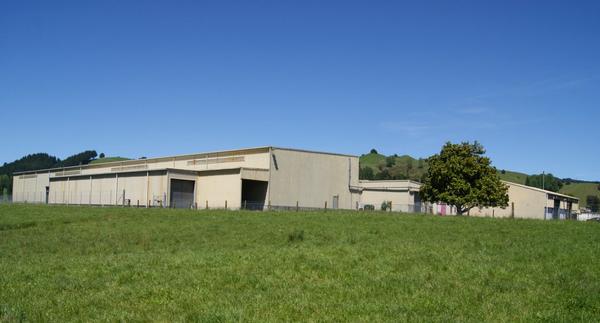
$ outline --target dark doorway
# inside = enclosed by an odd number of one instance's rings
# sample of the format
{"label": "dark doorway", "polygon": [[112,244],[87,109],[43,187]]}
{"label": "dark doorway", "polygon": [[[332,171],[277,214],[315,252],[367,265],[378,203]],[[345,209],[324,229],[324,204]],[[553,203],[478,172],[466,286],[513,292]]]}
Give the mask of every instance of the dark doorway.
{"label": "dark doorway", "polygon": [[49,193],[50,189],[49,186],[46,186],[45,189],[45,204],[48,204],[49,202]]}
{"label": "dark doorway", "polygon": [[255,210],[263,210],[264,208],[267,193],[268,183],[269,182],[263,181],[250,180],[242,179],[242,207],[246,209]]}
{"label": "dark doorway", "polygon": [[559,219],[560,204],[560,200],[556,199],[554,201],[553,215],[553,219]]}
{"label": "dark doorway", "polygon": [[190,180],[171,179],[170,191],[170,207],[175,208],[191,208],[194,202],[194,194],[195,182]]}

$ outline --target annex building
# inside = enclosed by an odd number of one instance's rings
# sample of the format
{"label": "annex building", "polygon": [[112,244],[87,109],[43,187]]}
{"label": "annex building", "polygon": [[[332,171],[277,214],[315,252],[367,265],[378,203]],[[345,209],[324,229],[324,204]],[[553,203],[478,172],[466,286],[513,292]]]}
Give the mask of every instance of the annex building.
{"label": "annex building", "polygon": [[[579,199],[574,197],[550,191],[515,183],[504,181],[508,188],[509,203],[507,208],[474,208],[469,211],[469,216],[542,219],[569,219],[579,212]],[[418,212],[446,215],[456,215],[455,207],[441,203],[422,203],[419,197],[421,183],[404,180],[390,180],[388,181],[360,181],[362,190],[361,199],[362,205],[373,205],[377,210],[383,202],[391,203],[391,211]]]}

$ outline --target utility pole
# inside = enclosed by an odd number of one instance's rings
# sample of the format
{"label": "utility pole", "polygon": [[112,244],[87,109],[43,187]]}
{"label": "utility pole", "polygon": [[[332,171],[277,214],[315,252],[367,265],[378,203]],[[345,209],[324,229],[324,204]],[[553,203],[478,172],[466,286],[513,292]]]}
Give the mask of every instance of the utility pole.
{"label": "utility pole", "polygon": [[543,171],[542,176],[542,189],[546,190],[545,189],[545,171]]}

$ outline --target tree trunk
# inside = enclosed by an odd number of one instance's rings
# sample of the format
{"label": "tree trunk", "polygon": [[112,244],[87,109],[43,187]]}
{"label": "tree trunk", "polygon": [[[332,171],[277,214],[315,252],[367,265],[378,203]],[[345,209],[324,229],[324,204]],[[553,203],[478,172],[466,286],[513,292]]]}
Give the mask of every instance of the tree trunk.
{"label": "tree trunk", "polygon": [[460,206],[455,206],[457,211],[457,215],[462,216],[464,212],[464,209]]}

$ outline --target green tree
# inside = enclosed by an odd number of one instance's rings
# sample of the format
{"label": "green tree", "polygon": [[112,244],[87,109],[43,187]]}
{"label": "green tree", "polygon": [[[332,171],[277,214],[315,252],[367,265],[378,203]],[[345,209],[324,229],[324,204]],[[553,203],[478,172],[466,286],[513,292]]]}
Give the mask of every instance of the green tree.
{"label": "green tree", "polygon": [[595,212],[593,213],[599,212],[600,208],[600,199],[598,196],[592,195],[588,195],[586,199],[587,205],[589,209],[590,207],[591,212]]}
{"label": "green tree", "polygon": [[389,156],[387,157],[386,158],[386,167],[389,167],[387,168],[394,166],[396,163],[396,158],[393,156]]}
{"label": "green tree", "polygon": [[544,174],[530,175],[526,177],[525,185],[540,188],[554,192],[558,192],[563,185],[563,183],[561,179],[553,176],[550,172],[549,174]]}
{"label": "green tree", "polygon": [[378,154],[378,151],[377,150],[373,148],[373,149],[370,150],[370,154]]}
{"label": "green tree", "polygon": [[104,153],[100,153],[99,158],[105,158],[105,154]]}
{"label": "green tree", "polygon": [[392,175],[390,174],[388,169],[384,169],[376,174],[375,173],[374,179],[379,180],[389,180],[393,179]]}
{"label": "green tree", "polygon": [[0,177],[0,192],[4,192],[5,188],[8,195],[9,188],[12,186],[11,183],[12,181],[9,175],[5,174],[1,174]]}
{"label": "green tree", "polygon": [[406,177],[409,178],[410,178],[410,175],[413,169],[412,159],[411,161],[410,159],[406,165]]}
{"label": "green tree", "polygon": [[495,167],[491,166],[491,161],[488,157],[484,157],[485,151],[482,145],[476,141],[472,144],[468,142],[454,144],[449,142],[444,145],[440,153],[427,158],[429,168],[423,179],[423,184],[421,188],[421,196],[423,200],[431,202],[443,202],[455,206],[459,215],[464,214],[474,207],[508,207],[508,187],[500,179]]}
{"label": "green tree", "polygon": [[374,178],[374,173],[372,168],[370,167],[361,167],[359,171],[359,179],[366,180],[373,180]]}
{"label": "green tree", "polygon": [[97,157],[97,154],[95,150],[88,150],[83,152],[69,157],[62,161],[58,163],[58,167],[64,167],[84,165],[89,164],[90,161]]}

